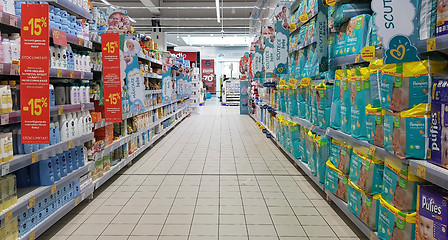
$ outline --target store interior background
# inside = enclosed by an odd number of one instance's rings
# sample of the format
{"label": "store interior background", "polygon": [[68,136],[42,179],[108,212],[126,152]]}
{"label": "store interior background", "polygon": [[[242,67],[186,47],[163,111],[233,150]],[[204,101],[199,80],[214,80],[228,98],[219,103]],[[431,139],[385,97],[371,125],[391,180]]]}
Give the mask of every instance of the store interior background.
{"label": "store interior background", "polygon": [[[198,52],[197,64],[200,64],[200,59],[213,59],[215,63],[215,91],[211,90],[212,95],[216,91],[218,97],[220,90],[220,80],[224,74],[228,77],[240,78],[238,67],[241,56],[248,52],[250,43],[256,32],[260,31],[261,26],[268,21],[274,10],[277,2],[265,0],[192,0],[128,0],[124,6],[122,0],[98,0],[93,4],[104,8],[115,7],[127,11],[128,15],[132,18],[134,27],[137,31],[151,36],[161,49],[166,50],[173,49],[179,52]],[[220,8],[218,23],[216,6],[218,1]]]}

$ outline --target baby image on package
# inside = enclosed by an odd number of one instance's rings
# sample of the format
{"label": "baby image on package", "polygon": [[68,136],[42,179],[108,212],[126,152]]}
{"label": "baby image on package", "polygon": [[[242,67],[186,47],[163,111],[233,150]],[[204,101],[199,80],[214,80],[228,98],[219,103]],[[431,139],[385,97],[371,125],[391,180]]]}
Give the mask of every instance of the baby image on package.
{"label": "baby image on package", "polygon": [[349,172],[350,161],[352,153],[352,147],[347,145],[344,143],[336,139],[332,139],[332,142],[330,150],[330,161],[336,168],[342,172],[347,175]]}
{"label": "baby image on package", "polygon": [[416,223],[416,240],[424,240],[428,239],[433,240],[448,240],[447,224],[448,226],[448,192],[445,190],[435,186],[431,185],[425,186],[418,186],[418,199]]}
{"label": "baby image on package", "polygon": [[327,164],[327,168],[325,182],[325,187],[332,193],[345,202],[347,202],[348,194],[348,178],[340,171],[329,161],[327,161],[326,166]]}
{"label": "baby image on package", "polygon": [[354,100],[352,102],[351,88],[352,81],[351,74],[350,70],[346,70],[344,71],[343,72],[343,77],[341,81],[341,92],[343,94],[339,97],[343,100],[341,100],[341,131],[346,132],[344,133],[350,134],[351,132],[351,123],[352,103]]}
{"label": "baby image on package", "polygon": [[378,238],[386,240],[411,240],[415,239],[416,212],[410,214],[405,212],[400,211],[391,205],[385,200],[380,197],[380,202],[381,204],[379,212],[378,225]]}
{"label": "baby image on package", "polygon": [[363,140],[366,140],[367,135],[366,122],[366,106],[369,101],[370,97],[370,76],[368,68],[355,68],[351,70],[351,79],[353,80],[348,82],[351,84],[350,89],[350,99],[352,107],[351,108],[351,133],[353,137]]}
{"label": "baby image on package", "polygon": [[387,111],[384,117],[384,148],[388,151],[393,153],[400,158],[404,158],[427,159],[427,149],[429,142],[427,135],[429,131],[429,116],[430,106],[427,104],[420,104],[409,110],[399,113],[395,113]]}
{"label": "baby image on package", "polygon": [[437,16],[436,31],[436,35],[439,36],[444,35],[448,33],[448,0],[438,0],[437,5]]}
{"label": "baby image on package", "polygon": [[353,153],[351,157],[349,176],[350,180],[355,184],[361,189],[368,194],[373,195],[381,192],[383,182],[383,178],[384,162],[376,158],[370,159],[364,154],[360,152],[353,148]]}
{"label": "baby image on package", "polygon": [[384,120],[383,112],[381,108],[381,107],[374,108],[370,103],[366,108],[366,119],[367,141],[370,143],[380,147],[384,147],[384,127],[383,118]]}
{"label": "baby image on package", "polygon": [[372,196],[368,195],[349,180],[348,189],[348,206],[349,210],[353,213],[372,230],[375,231],[377,230],[377,220],[379,212],[379,208],[380,204],[379,199],[379,194]]}

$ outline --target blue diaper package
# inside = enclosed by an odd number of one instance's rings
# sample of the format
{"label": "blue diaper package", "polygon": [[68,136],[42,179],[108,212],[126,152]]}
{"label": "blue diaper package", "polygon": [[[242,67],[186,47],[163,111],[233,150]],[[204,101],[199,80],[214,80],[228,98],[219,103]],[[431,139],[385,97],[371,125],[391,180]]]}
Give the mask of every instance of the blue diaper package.
{"label": "blue diaper package", "polygon": [[333,85],[328,85],[322,82],[318,85],[315,88],[317,106],[318,122],[318,126],[324,129],[330,127],[331,104],[331,102],[333,95]]}
{"label": "blue diaper package", "polygon": [[359,54],[361,53],[361,49],[368,45],[370,37],[370,20],[371,16],[366,14],[361,15],[357,16],[350,19],[347,26],[345,35],[346,35],[344,48],[347,55]]}
{"label": "blue diaper package", "polygon": [[289,111],[290,115],[294,116],[298,116],[298,90],[296,89],[291,89],[289,93],[289,103],[290,101],[289,107]]}
{"label": "blue diaper package", "polygon": [[370,76],[368,68],[355,68],[351,70],[351,77],[352,81],[350,81],[351,86],[350,87],[350,99],[352,107],[351,108],[351,135],[358,139],[365,140],[367,139],[366,116],[366,107],[368,102],[370,102]]}
{"label": "blue diaper package", "polygon": [[326,173],[327,165],[326,167],[326,162],[329,158],[330,152],[330,139],[327,137],[323,137],[316,135],[313,140],[314,145],[315,149],[315,154],[316,164],[317,176],[319,180],[320,183],[324,184],[325,182]]}
{"label": "blue diaper package", "polygon": [[334,52],[334,57],[344,56],[347,55],[346,48],[346,39],[347,37],[345,33],[346,32],[348,23],[344,23],[340,28],[335,37]]}
{"label": "blue diaper package", "polygon": [[377,14],[373,13],[371,18],[370,25],[371,30],[370,37],[370,41],[368,45],[371,46],[379,47],[383,44],[382,43],[381,39],[378,34],[378,29],[375,24],[375,19],[376,15]]}
{"label": "blue diaper package", "polygon": [[311,106],[311,110],[312,118],[311,123],[315,125],[318,125],[320,121],[320,119],[318,119],[318,107],[316,89],[315,91],[316,86],[315,85],[311,85],[310,88],[311,95],[312,97]]}
{"label": "blue diaper package", "polygon": [[348,195],[348,190],[347,192],[348,184],[348,179],[346,175],[345,175],[340,171],[329,161],[327,161],[326,166],[327,164],[327,168],[325,182],[325,188],[342,200],[347,203]]}
{"label": "blue diaper package", "polygon": [[381,107],[376,107],[376,108],[369,104],[366,108],[366,117],[367,141],[370,143],[382,148],[384,148],[384,123],[383,121],[384,117],[383,112],[386,112],[381,109]]}
{"label": "blue diaper package", "polygon": [[369,3],[357,3],[355,4],[344,4],[338,7],[333,14],[333,19],[335,27],[336,26],[338,26],[348,21],[352,18],[359,15],[364,14],[370,14],[372,11]]}
{"label": "blue diaper package", "polygon": [[377,225],[379,214],[380,201],[379,200],[379,194],[372,196],[368,195],[361,189],[354,184],[349,179],[348,188],[348,199],[347,206],[348,204],[348,209],[373,231],[377,231]]}
{"label": "blue diaper package", "polygon": [[[429,63],[427,59],[423,61],[411,62],[384,65],[382,69],[381,94],[381,107],[386,110],[391,110],[397,112],[405,111],[412,108],[421,103],[428,103],[430,89],[429,82]],[[442,72],[447,65],[446,63],[431,61],[431,73],[436,74]]]}
{"label": "blue diaper package", "polygon": [[307,150],[307,145],[308,137],[307,132],[309,131],[305,128],[301,126],[300,129],[300,145],[301,161],[305,163],[308,163],[308,156],[306,152]]}
{"label": "blue diaper package", "polygon": [[350,88],[352,80],[351,78],[351,74],[350,70],[343,70],[343,76],[341,82],[342,95],[341,99],[341,131],[345,133],[350,134],[351,132],[351,115],[352,109],[351,92],[351,88]]}
{"label": "blue diaper package", "polygon": [[402,158],[427,159],[429,144],[428,134],[430,126],[429,122],[430,106],[427,104],[420,104],[409,110],[399,113],[395,113],[388,111],[385,112],[384,119],[384,148],[388,151],[395,154],[397,157]]}
{"label": "blue diaper package", "polygon": [[416,213],[410,213],[402,212],[397,209],[388,203],[382,198],[379,199],[381,204],[379,212],[378,227],[378,238],[385,240],[415,240],[415,231]]}
{"label": "blue diaper package", "polygon": [[331,117],[330,115],[331,123],[331,127],[335,129],[340,129],[341,125],[341,105],[342,93],[341,82],[343,75],[343,71],[339,69],[340,70],[336,70],[335,75],[334,87],[332,104],[331,107]]}
{"label": "blue diaper package", "polygon": [[340,171],[344,174],[347,175],[349,174],[350,161],[352,153],[352,147],[347,145],[339,140],[333,139],[332,138],[332,142],[330,150],[330,157],[329,159],[332,164]]}
{"label": "blue diaper package", "polygon": [[297,101],[298,103],[298,117],[305,119],[306,117],[306,106],[305,102],[306,98],[306,88],[301,86],[297,89],[298,93]]}
{"label": "blue diaper package", "polygon": [[403,163],[400,169],[392,164],[386,163],[385,166],[383,180],[383,186],[381,194],[382,198],[399,210],[405,212],[412,212],[416,211],[416,205],[418,200],[417,195],[417,189],[419,185],[424,181],[409,172],[409,167]]}
{"label": "blue diaper package", "polygon": [[376,158],[369,158],[364,154],[360,152],[353,148],[353,154],[351,155],[349,176],[350,180],[366,193],[372,195],[380,193],[382,188],[383,176],[384,166],[384,162]]}

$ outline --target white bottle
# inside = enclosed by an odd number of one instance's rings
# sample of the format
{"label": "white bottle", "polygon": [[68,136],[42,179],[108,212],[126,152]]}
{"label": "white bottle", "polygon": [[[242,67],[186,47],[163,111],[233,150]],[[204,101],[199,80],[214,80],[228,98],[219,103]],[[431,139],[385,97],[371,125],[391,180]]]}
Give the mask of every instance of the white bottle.
{"label": "white bottle", "polygon": [[11,49],[10,42],[8,38],[3,37],[3,34],[2,36],[2,45],[3,51],[4,63],[10,63],[12,62],[11,55]]}
{"label": "white bottle", "polygon": [[86,67],[87,69],[87,65],[86,61],[87,61],[86,55],[87,54],[83,53],[81,55],[81,62],[82,66],[81,67],[81,71],[86,72],[87,72]]}
{"label": "white bottle", "polygon": [[62,47],[60,48],[61,56],[61,68],[63,69],[67,69],[67,49],[66,47]]}
{"label": "white bottle", "polygon": [[88,111],[84,111],[85,121],[86,128],[86,132],[88,133],[92,132],[93,123],[92,122],[92,118],[89,112]]}
{"label": "white bottle", "polygon": [[14,40],[9,39],[10,46],[11,52],[11,61],[18,61],[19,56],[18,55],[18,48]]}
{"label": "white bottle", "polygon": [[60,69],[62,65],[61,58],[61,52],[59,47],[58,46],[54,46],[55,56],[56,56],[55,63],[55,68],[56,68]]}
{"label": "white bottle", "polygon": [[77,129],[78,137],[84,135],[85,133],[84,121],[84,117],[83,117],[81,112],[78,112],[76,113],[78,121],[77,125]]}
{"label": "white bottle", "polygon": [[56,55],[54,46],[50,46],[49,48],[50,56],[50,68],[55,68],[56,64]]}
{"label": "white bottle", "polygon": [[85,100],[86,103],[90,103],[90,87],[88,83],[86,83],[85,86],[86,97]]}
{"label": "white bottle", "polygon": [[76,97],[75,99],[77,104],[80,104],[81,102],[81,98],[80,87],[78,83],[75,83],[75,89]]}
{"label": "white bottle", "polygon": [[70,98],[70,104],[77,104],[77,98],[76,100],[77,96],[76,87],[74,83],[71,83],[69,88]]}
{"label": "white bottle", "polygon": [[61,142],[64,142],[69,140],[69,123],[65,114],[64,114],[60,116],[59,123],[61,138]]}
{"label": "white bottle", "polygon": [[80,102],[81,103],[86,103],[86,88],[84,83],[81,83],[80,87],[79,88],[80,98],[79,96]]}
{"label": "white bottle", "polygon": [[69,126],[69,140],[75,138],[76,133],[75,130],[75,125],[77,121],[75,118],[75,117],[74,113],[73,113],[66,114],[70,117],[68,118]]}
{"label": "white bottle", "polygon": [[91,59],[90,54],[87,54],[86,52],[86,70],[84,71],[89,72],[90,72],[92,67],[91,64]]}

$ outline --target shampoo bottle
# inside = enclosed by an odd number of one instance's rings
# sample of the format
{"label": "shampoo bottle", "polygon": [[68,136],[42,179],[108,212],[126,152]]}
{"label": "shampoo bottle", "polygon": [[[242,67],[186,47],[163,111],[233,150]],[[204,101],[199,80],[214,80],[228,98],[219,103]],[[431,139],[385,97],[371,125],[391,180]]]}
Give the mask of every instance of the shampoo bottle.
{"label": "shampoo bottle", "polygon": [[58,159],[60,166],[61,178],[66,176],[68,174],[67,167],[67,163],[65,155],[62,149],[63,148],[58,148],[56,151]]}
{"label": "shampoo bottle", "polygon": [[56,155],[55,151],[51,151],[49,155],[51,160],[52,164],[54,179],[55,182],[60,180],[61,178],[61,171],[58,157]]}
{"label": "shampoo bottle", "polygon": [[72,172],[73,172],[73,168],[72,157],[68,147],[67,145],[64,150],[65,160],[66,158],[67,172],[68,174]]}
{"label": "shampoo bottle", "polygon": [[39,161],[39,165],[40,185],[43,186],[48,186],[53,185],[55,180],[54,179],[52,163],[51,159],[48,154],[44,152],[42,155],[42,160]]}

